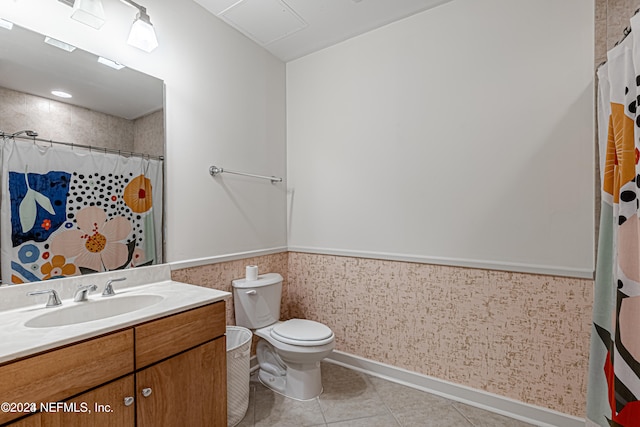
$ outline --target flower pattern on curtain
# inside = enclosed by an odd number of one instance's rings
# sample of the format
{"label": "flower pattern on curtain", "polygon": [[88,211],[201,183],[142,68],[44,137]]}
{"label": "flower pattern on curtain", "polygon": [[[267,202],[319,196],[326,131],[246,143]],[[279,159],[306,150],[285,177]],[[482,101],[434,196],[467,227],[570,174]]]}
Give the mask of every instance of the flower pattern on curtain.
{"label": "flower pattern on curtain", "polygon": [[640,235],[639,202],[640,116],[637,112],[640,96],[640,18],[632,18],[632,34],[608,53],[607,63],[598,69],[598,113],[600,165],[602,186],[601,190],[602,198],[595,286],[587,404],[587,425],[607,427],[640,427]]}
{"label": "flower pattern on curtain", "polygon": [[162,161],[133,156],[129,157],[92,150],[55,146],[43,146],[33,142],[5,138],[2,149],[2,192],[0,212],[0,245],[2,280],[3,284],[15,284],[162,263]]}

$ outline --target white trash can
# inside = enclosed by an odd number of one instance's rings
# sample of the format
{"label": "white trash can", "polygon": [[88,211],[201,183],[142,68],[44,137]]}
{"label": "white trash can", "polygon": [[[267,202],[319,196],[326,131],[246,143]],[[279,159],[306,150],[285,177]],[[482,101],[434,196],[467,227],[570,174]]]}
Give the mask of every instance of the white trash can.
{"label": "white trash can", "polygon": [[252,332],[247,328],[236,326],[226,326],[226,333],[227,378],[227,397],[228,427],[232,427],[238,424],[244,417],[248,409],[249,397],[250,373],[250,352],[252,337]]}

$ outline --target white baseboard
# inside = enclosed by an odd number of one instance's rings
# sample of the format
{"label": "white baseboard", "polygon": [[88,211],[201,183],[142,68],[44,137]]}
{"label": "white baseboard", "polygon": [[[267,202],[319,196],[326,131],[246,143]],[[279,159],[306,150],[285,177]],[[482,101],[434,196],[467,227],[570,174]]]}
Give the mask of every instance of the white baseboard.
{"label": "white baseboard", "polygon": [[549,409],[529,404],[506,397],[439,379],[346,353],[334,350],[332,354],[327,357],[325,361],[404,385],[489,411],[542,427],[584,427],[585,423],[584,419]]}

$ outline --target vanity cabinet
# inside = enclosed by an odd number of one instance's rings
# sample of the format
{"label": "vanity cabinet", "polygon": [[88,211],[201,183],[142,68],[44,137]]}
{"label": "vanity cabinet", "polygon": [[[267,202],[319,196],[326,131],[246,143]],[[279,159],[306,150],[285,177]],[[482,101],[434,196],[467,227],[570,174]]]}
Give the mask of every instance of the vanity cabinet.
{"label": "vanity cabinet", "polygon": [[215,356],[226,351],[224,340],[218,339],[154,365],[137,373],[136,377],[139,392],[146,388],[152,393],[145,397],[137,397],[137,425],[143,427],[172,426],[217,426],[222,427],[227,425],[226,408],[226,399],[220,397],[227,392],[220,387],[226,388],[226,382],[215,381],[215,377],[222,375],[226,379],[226,366],[223,358]]}
{"label": "vanity cabinet", "polygon": [[[178,425],[223,427],[227,425],[226,381],[225,305],[222,301],[138,325],[102,336],[26,358],[0,366],[0,401],[48,403],[57,406],[7,425],[13,427],[136,426],[174,426]],[[25,414],[0,411],[0,426]]]}
{"label": "vanity cabinet", "polygon": [[128,406],[124,402],[125,397],[133,397],[135,386],[134,374],[132,374],[83,394],[75,398],[65,401],[69,406],[69,410],[57,412],[50,412],[38,414],[41,418],[41,427],[76,427],[109,426],[135,426],[135,406],[132,401]]}

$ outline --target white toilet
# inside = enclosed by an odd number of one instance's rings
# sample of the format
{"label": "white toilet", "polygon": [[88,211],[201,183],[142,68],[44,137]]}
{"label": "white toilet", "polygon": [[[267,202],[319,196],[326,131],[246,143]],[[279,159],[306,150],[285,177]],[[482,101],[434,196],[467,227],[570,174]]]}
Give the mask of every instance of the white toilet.
{"label": "white toilet", "polygon": [[295,319],[279,321],[283,277],[275,272],[257,276],[258,280],[248,281],[244,279],[233,280],[233,287],[236,324],[251,329],[260,339],[256,349],[259,366],[259,379],[264,385],[277,392],[291,398],[299,400],[308,400],[319,396],[322,391],[320,361],[331,353],[335,345],[334,335],[330,328],[321,323],[309,320]]}

